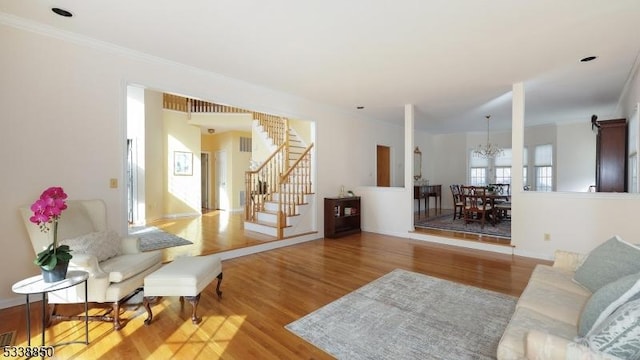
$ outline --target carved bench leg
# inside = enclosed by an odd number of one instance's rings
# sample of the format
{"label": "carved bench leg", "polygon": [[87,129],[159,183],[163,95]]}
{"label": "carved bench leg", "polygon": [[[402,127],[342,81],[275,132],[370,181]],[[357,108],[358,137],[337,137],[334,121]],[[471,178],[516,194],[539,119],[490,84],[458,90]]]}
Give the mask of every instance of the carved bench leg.
{"label": "carved bench leg", "polygon": [[181,304],[184,300],[182,299],[185,299],[191,303],[192,307],[192,315],[191,319],[193,324],[198,324],[200,323],[202,319],[198,317],[197,316],[197,308],[201,294],[199,294],[195,296],[190,296],[180,297]]}
{"label": "carved bench leg", "polygon": [[218,296],[218,298],[220,298],[222,297],[222,293],[220,289],[220,286],[223,279],[223,274],[222,272],[217,276],[218,282],[217,280],[216,292]]}
{"label": "carved bench leg", "polygon": [[146,319],[144,321],[144,325],[146,326],[150,325],[151,321],[152,321],[153,317],[152,311],[150,306],[149,297],[146,297],[146,295],[143,299],[143,305],[146,310],[148,315]]}

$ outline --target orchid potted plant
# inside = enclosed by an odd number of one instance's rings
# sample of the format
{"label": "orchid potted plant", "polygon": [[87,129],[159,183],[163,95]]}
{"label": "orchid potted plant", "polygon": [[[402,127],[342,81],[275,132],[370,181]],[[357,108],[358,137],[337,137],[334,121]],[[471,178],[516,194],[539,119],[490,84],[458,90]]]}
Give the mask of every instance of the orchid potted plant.
{"label": "orchid potted plant", "polygon": [[[61,213],[67,208],[66,201],[67,195],[61,187],[50,187],[43,192],[38,200],[37,200],[30,206],[34,216],[30,216],[30,221],[38,225],[41,231],[46,233],[52,230],[53,239],[52,243],[43,251],[37,254],[34,264],[38,265],[43,271],[45,282],[51,282],[64,279],[69,261],[72,257],[69,246],[67,245],[58,245],[58,223]],[[50,274],[54,269],[58,270],[54,273]]]}

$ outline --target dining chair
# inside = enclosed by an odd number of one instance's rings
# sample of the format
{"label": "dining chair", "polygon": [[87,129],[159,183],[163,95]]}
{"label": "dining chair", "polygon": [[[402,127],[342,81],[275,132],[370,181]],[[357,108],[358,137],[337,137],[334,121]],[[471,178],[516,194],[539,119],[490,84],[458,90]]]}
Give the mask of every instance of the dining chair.
{"label": "dining chair", "polygon": [[510,221],[511,219],[511,204],[510,200],[505,202],[495,204],[494,209],[497,221],[507,220]]}
{"label": "dining chair", "polygon": [[[461,190],[463,202],[463,210],[465,225],[471,222],[480,222],[481,229],[483,229],[487,218],[493,219],[493,211],[492,202],[487,199],[486,191],[486,187],[462,186]],[[493,220],[490,220],[494,226]]]}
{"label": "dining chair", "polygon": [[456,220],[456,217],[461,220],[463,217],[463,203],[460,185],[456,184],[451,184],[450,187],[452,194],[454,207],[453,220]]}
{"label": "dining chair", "polygon": [[492,198],[495,216],[495,221],[502,220],[510,220],[511,201],[510,194],[510,184],[490,184],[494,187],[496,196]]}

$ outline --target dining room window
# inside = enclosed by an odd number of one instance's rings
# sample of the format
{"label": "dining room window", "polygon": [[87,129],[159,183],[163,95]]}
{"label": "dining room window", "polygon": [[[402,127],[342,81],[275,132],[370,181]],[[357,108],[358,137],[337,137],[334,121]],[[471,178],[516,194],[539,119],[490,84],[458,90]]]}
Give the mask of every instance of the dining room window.
{"label": "dining room window", "polygon": [[469,161],[469,184],[475,186],[485,186],[490,183],[503,184],[511,184],[512,180],[512,172],[511,168],[512,164],[512,149],[508,148],[503,150],[501,155],[494,158],[483,158],[474,156],[472,151],[470,152]]}
{"label": "dining room window", "polygon": [[486,167],[473,167],[469,170],[471,171],[470,178],[470,185],[475,186],[485,186],[487,183],[486,179],[487,169]]}
{"label": "dining room window", "polygon": [[494,177],[497,184],[511,184],[511,176],[512,154],[512,149],[508,148],[504,149],[502,154],[494,159],[495,171]]}
{"label": "dining room window", "polygon": [[488,184],[488,175],[489,167],[491,164],[490,159],[479,157],[474,156],[473,151],[469,151],[469,184],[473,186],[484,186]]}
{"label": "dining room window", "polygon": [[510,166],[508,167],[496,167],[496,170],[495,183],[500,184],[511,184],[511,168]]}
{"label": "dining room window", "polygon": [[549,143],[544,145],[539,145],[535,147],[534,159],[535,173],[535,191],[553,191],[553,146]]}

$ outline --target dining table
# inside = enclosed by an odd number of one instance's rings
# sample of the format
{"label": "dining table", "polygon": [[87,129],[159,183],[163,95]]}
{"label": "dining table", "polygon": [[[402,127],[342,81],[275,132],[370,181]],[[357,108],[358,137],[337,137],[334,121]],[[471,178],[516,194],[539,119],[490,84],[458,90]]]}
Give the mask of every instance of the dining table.
{"label": "dining table", "polygon": [[[487,214],[487,219],[493,224],[498,223],[501,219],[506,217],[506,212],[511,210],[511,196],[507,194],[497,191],[488,191],[486,186],[475,186],[475,189],[484,189],[485,191],[484,196],[490,204],[493,211]],[[498,208],[505,213],[502,214],[497,214],[495,210]]]}

